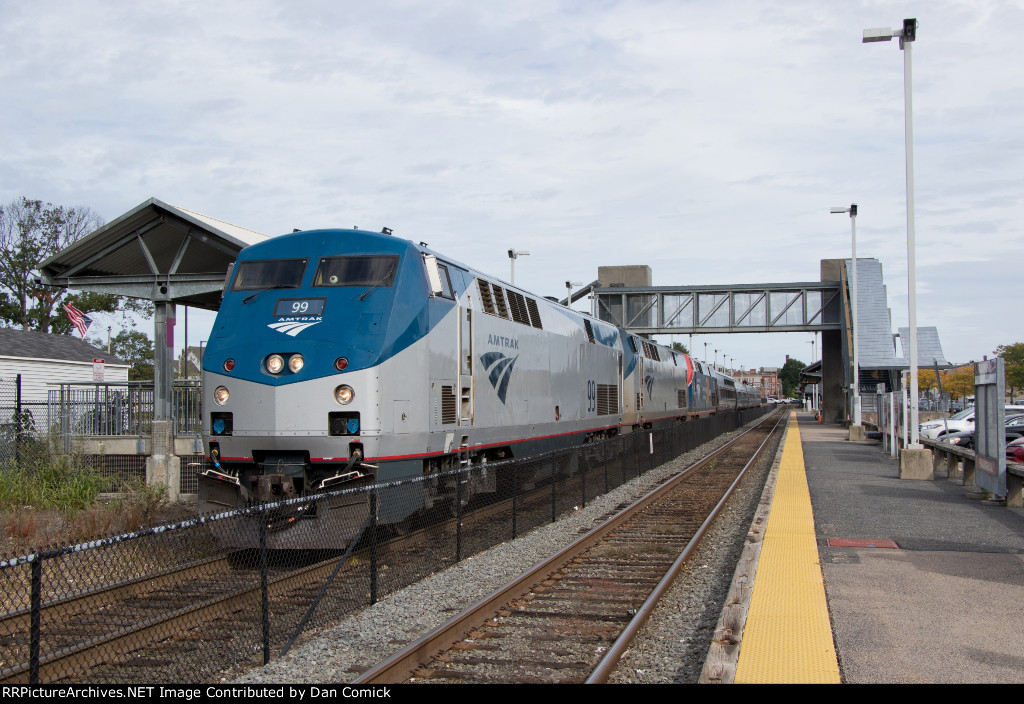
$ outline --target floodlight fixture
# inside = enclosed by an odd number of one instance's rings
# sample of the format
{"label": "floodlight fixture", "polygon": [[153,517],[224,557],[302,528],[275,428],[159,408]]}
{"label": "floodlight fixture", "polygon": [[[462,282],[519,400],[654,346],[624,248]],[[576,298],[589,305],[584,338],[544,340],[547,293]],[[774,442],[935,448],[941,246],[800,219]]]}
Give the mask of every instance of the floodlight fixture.
{"label": "floodlight fixture", "polygon": [[520,256],[526,256],[530,255],[530,251],[509,249],[508,254],[510,261],[510,283],[515,284],[514,275],[514,264],[516,259]]}
{"label": "floodlight fixture", "polygon": [[898,36],[896,32],[890,28],[872,28],[863,30],[863,36],[862,43],[867,43],[885,41],[891,41],[894,36]]}
{"label": "floodlight fixture", "polygon": [[565,284],[567,290],[566,307],[571,307],[572,303],[572,299],[571,294],[573,288],[578,286],[582,286],[584,282],[566,281]]}

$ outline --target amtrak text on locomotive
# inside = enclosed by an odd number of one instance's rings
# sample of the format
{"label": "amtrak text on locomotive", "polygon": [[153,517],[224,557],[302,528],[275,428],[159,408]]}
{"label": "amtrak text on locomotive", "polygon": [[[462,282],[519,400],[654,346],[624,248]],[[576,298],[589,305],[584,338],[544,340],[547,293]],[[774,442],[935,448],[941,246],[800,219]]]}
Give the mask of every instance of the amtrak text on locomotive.
{"label": "amtrak text on locomotive", "polygon": [[487,342],[489,344],[510,349],[519,349],[519,340],[516,338],[512,338],[489,334]]}

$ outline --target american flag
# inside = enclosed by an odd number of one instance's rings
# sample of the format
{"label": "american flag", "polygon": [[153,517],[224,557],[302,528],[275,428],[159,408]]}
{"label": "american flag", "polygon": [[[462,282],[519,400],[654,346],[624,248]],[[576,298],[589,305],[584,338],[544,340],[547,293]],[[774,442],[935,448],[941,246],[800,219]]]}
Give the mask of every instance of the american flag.
{"label": "american flag", "polygon": [[63,307],[69,320],[79,332],[82,338],[84,339],[87,331],[93,320],[85,315],[71,304],[65,304]]}

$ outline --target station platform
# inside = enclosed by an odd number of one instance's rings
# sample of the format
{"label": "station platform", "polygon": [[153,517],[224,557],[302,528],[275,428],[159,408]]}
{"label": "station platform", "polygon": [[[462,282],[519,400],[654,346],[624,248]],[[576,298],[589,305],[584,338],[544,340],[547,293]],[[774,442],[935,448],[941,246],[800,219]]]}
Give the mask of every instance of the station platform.
{"label": "station platform", "polygon": [[1024,510],[985,501],[978,490],[936,473],[932,481],[899,480],[898,462],[884,454],[878,441],[849,442],[846,427],[817,423],[813,414],[794,411],[773,477],[763,536],[755,526],[751,542],[760,542],[755,566],[745,575],[742,561],[736,579],[753,579],[741,635],[735,623],[723,627],[731,634],[717,639],[737,653],[734,669],[718,665],[709,681],[745,683],[822,682],[869,683],[1021,683],[1024,675]]}

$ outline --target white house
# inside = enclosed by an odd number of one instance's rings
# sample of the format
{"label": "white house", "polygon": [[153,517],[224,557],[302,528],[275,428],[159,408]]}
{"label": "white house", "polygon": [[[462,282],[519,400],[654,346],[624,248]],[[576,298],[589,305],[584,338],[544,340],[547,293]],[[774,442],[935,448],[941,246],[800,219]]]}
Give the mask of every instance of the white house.
{"label": "white house", "polygon": [[[23,404],[46,404],[49,389],[56,389],[63,384],[123,383],[127,381],[129,364],[114,356],[94,347],[83,340],[69,336],[0,328],[0,379],[13,382],[20,373],[22,380],[21,396]],[[10,405],[13,399],[3,398],[3,405]]]}

